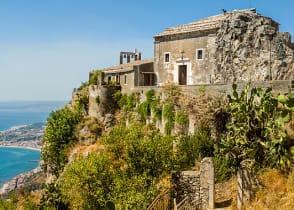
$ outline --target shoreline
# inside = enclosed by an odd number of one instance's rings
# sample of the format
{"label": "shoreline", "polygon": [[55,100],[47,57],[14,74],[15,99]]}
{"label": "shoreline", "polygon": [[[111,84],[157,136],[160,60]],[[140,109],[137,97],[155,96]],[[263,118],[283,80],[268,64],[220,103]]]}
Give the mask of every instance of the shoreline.
{"label": "shoreline", "polygon": [[14,148],[25,149],[37,151],[41,152],[41,148],[28,147],[24,146],[10,145],[0,145],[0,147],[5,148],[5,147],[8,148]]}
{"label": "shoreline", "polygon": [[[29,178],[30,177],[37,173],[41,170],[40,167],[40,160],[38,160],[39,164],[38,164],[37,168],[32,169],[21,173],[13,177],[9,180],[2,183],[0,183],[0,195],[2,195],[11,191],[15,189],[18,189],[24,186]],[[30,146],[11,144],[12,143],[5,145],[0,145],[0,148],[12,148],[29,150],[33,151],[37,151],[41,153],[41,148],[31,147]]]}
{"label": "shoreline", "polygon": [[0,196],[10,192],[11,191],[25,187],[26,184],[30,178],[31,177],[38,173],[42,171],[41,167],[39,165],[38,167],[33,169],[26,172],[21,173],[14,177],[10,180],[1,184],[0,182]]}
{"label": "shoreline", "polygon": [[[27,171],[20,173],[13,177],[9,180],[2,183],[0,183],[0,195],[2,195],[9,192],[10,191],[24,187],[28,179],[35,174],[41,171],[40,162],[40,160],[38,160],[39,163],[37,167]],[[8,145],[0,145],[0,148],[9,148],[24,149],[33,151],[37,151],[41,153],[41,148],[30,147],[28,146],[9,145]]]}

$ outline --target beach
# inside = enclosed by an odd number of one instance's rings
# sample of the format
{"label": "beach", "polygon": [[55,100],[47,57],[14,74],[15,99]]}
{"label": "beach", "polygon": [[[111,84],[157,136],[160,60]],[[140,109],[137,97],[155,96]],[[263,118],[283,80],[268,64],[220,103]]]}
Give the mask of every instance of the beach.
{"label": "beach", "polygon": [[38,145],[37,142],[22,142],[16,143],[4,142],[0,141],[0,147],[14,148],[27,149],[41,152],[41,146]]}

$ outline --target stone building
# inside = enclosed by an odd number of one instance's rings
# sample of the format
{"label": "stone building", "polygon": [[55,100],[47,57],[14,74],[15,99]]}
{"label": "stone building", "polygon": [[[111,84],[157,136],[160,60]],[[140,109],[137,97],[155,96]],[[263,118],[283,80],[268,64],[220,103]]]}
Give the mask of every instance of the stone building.
{"label": "stone building", "polygon": [[270,18],[258,14],[255,9],[237,10],[210,17],[190,23],[169,28],[155,36],[154,52],[155,50],[154,70],[158,77],[158,85],[163,85],[171,82],[180,85],[193,85],[217,83],[224,83],[256,81],[293,79],[293,44],[289,33],[283,33],[279,32],[279,24]]}
{"label": "stone building", "polygon": [[[209,17],[193,22],[186,24],[168,28],[162,32],[154,36],[154,59],[142,60],[139,54],[122,52],[120,56],[120,65],[104,69],[104,77],[103,79],[105,83],[115,83],[121,85],[122,92],[132,92],[136,87],[147,86],[162,86],[172,83],[178,85],[195,85],[226,84],[242,82],[258,82],[276,80],[293,80],[294,65],[293,64],[293,54],[294,44],[291,40],[291,35],[286,32],[279,32],[279,24],[270,18],[258,14],[255,9],[248,9],[246,10],[236,10]],[[127,57],[127,63],[123,64],[123,56]],[[136,57],[131,63],[130,56]]]}
{"label": "stone building", "polygon": [[154,62],[154,69],[157,76],[158,74],[158,85],[163,85],[168,83],[172,83],[182,85],[207,84],[211,83],[211,78],[213,74],[213,70],[215,67],[214,57],[216,49],[215,43],[217,31],[220,27],[221,22],[226,16],[222,14],[220,15],[210,17],[194,22],[169,28],[158,34],[153,38],[155,39],[154,46],[155,57]]}
{"label": "stone building", "polygon": [[138,60],[120,65],[107,68],[102,70],[104,73],[104,84],[120,85],[121,87],[122,92],[125,93],[132,92],[136,86],[152,86],[156,85],[156,78],[153,69],[153,59],[148,59],[144,60]]}

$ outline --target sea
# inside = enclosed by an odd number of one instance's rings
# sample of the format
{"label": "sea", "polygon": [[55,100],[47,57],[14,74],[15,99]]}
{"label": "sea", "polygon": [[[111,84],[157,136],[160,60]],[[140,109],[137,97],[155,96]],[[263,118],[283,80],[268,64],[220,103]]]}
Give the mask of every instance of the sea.
{"label": "sea", "polygon": [[[60,108],[67,103],[64,101],[22,101],[12,101],[8,102],[0,102],[0,131],[4,131],[10,129],[20,126],[29,125],[36,123],[45,122],[51,112]],[[35,150],[19,148],[0,147],[0,189],[3,184],[19,174],[26,172],[38,167],[40,158],[40,152]]]}

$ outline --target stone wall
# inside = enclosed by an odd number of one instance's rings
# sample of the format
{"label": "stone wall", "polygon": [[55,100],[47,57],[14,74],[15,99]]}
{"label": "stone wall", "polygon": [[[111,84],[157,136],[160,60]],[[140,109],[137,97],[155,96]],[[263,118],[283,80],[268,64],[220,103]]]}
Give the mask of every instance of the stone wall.
{"label": "stone wall", "polygon": [[99,109],[97,101],[97,97],[99,96],[99,92],[98,87],[100,87],[96,85],[93,85],[89,86],[89,108],[88,112],[89,116],[94,117],[98,116],[99,114]]}
{"label": "stone wall", "polygon": [[182,171],[173,173],[171,180],[172,186],[171,199],[176,200],[176,203],[179,203],[185,199],[187,199],[187,203],[191,206],[196,209],[214,209],[214,170],[212,158],[204,158],[201,162],[200,171]]}
{"label": "stone wall", "polygon": [[114,100],[113,95],[117,90],[121,90],[119,86],[114,86],[104,85],[102,86],[93,85],[89,86],[89,108],[88,113],[90,117],[97,117],[98,119],[102,119],[104,118],[106,114],[114,114],[114,113],[117,108],[116,102]]}
{"label": "stone wall", "polygon": [[179,203],[187,197],[188,199],[188,203],[195,203],[195,207],[199,207],[201,203],[200,198],[200,172],[192,171],[179,171],[181,172],[176,172],[172,174],[171,182],[172,184],[172,193],[171,195],[174,200],[174,198],[176,199],[176,203]]}
{"label": "stone wall", "polygon": [[[208,92],[213,92],[223,94],[225,96],[232,93],[232,83],[228,83],[230,84],[210,84],[196,85],[178,86],[182,93],[184,94],[193,96],[194,95],[202,89],[203,89]],[[293,91],[292,89],[291,91],[291,86],[292,80],[288,79],[286,80],[282,80],[260,81],[252,81],[250,86],[255,87],[266,88],[271,87],[274,93],[287,93]],[[140,86],[135,88],[129,93],[139,93],[143,95],[148,91],[148,90],[153,89],[157,92],[162,92],[165,87],[151,86],[148,87]],[[248,83],[249,82],[238,82],[237,85],[237,90],[240,91],[244,89]]]}
{"label": "stone wall", "polygon": [[201,201],[201,205],[202,209],[214,209],[214,169],[213,162],[212,158],[205,158],[201,161],[200,174],[200,189]]}
{"label": "stone wall", "polygon": [[238,187],[237,194],[237,209],[240,210],[244,209],[245,204],[250,201],[250,200],[253,196],[254,192],[259,186],[259,182],[256,176],[253,171],[252,171],[248,165],[251,163],[245,160],[241,162],[241,166],[237,173],[237,189]]}
{"label": "stone wall", "polygon": [[[177,110],[184,110],[188,114],[189,122],[188,129],[189,133],[194,133],[197,129],[200,124],[205,123],[209,126],[212,121],[212,110],[216,111],[224,106],[226,96],[232,94],[232,84],[212,84],[208,85],[200,85],[178,86],[177,87],[182,94],[178,101],[178,104],[175,104]],[[276,81],[278,80],[272,80],[274,81],[254,82],[251,83],[251,87],[272,88],[273,94],[281,93],[286,94],[292,91],[291,84],[292,86],[292,81],[288,80]],[[155,90],[157,96],[159,96],[162,101],[165,99],[164,89],[167,87],[145,87],[141,86],[134,89],[133,93],[136,93],[139,97],[142,103],[146,98],[146,92],[152,89]],[[162,116],[161,120],[155,123],[157,127],[163,134],[166,122]],[[248,83],[237,83],[237,91],[240,92],[245,88]],[[175,133],[176,129],[171,132]],[[151,111],[151,117],[153,114]]]}

